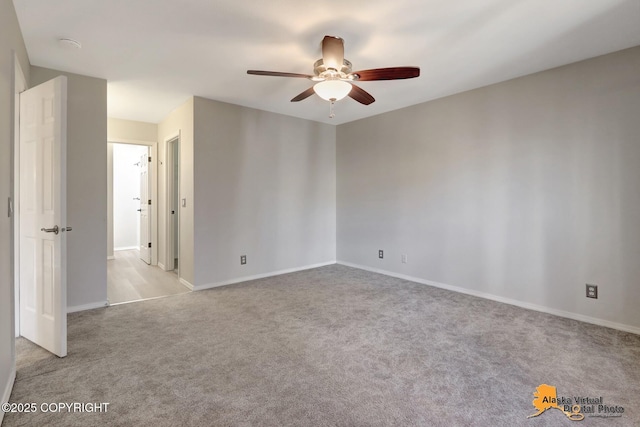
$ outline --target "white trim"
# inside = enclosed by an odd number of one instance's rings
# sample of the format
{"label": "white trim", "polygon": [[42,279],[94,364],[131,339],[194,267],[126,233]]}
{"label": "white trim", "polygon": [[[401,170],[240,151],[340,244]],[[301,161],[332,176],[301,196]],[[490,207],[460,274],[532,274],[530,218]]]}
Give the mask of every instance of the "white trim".
{"label": "white trim", "polygon": [[107,260],[114,260],[115,258],[115,256],[107,256]]}
{"label": "white trim", "polygon": [[[8,403],[9,401],[16,376],[16,370],[14,365],[11,372],[7,383],[5,386],[4,392],[2,398],[1,404]],[[0,425],[2,424],[4,413],[3,411],[0,411]]]}
{"label": "white trim", "polygon": [[484,292],[472,290],[423,279],[403,274],[342,261],[337,261],[337,264],[368,271],[431,286],[490,300],[553,315],[622,331],[640,335],[640,327],[617,323],[576,313],[551,308],[500,296]]}
{"label": "white trim", "polygon": [[164,265],[163,263],[159,262],[158,261],[157,266],[160,268],[165,271],[168,271]]}
{"label": "white trim", "polygon": [[289,273],[312,269],[330,265],[336,264],[336,261],[330,261],[330,262],[308,265],[294,268],[281,270],[272,272],[249,276],[246,276],[228,280],[226,281],[194,286],[193,290],[197,291],[239,283],[247,281],[259,279],[276,276]]}
{"label": "white trim", "polygon": [[100,301],[98,302],[97,302],[86,304],[76,306],[72,306],[67,308],[67,313],[71,313],[100,308],[101,308],[109,306],[109,305],[108,301]]}
{"label": "white trim", "polygon": [[13,117],[14,121],[13,130],[14,141],[13,142],[13,162],[12,169],[14,184],[12,197],[13,211],[11,217],[14,237],[12,251],[14,267],[14,332],[15,337],[20,337],[20,252],[19,248],[20,236],[19,205],[20,207],[20,176],[19,172],[20,158],[20,128],[19,124],[20,114],[20,93],[28,89],[28,85],[18,57],[15,51],[13,51],[14,71],[14,91],[13,104],[14,108]]}
{"label": "white trim", "polygon": [[195,286],[186,280],[182,278],[179,278],[179,282],[183,285],[185,286],[192,291],[195,289]]}
{"label": "white trim", "polygon": [[119,251],[132,250],[139,249],[139,247],[137,246],[132,246],[128,247],[122,247],[114,248],[114,253],[115,251]]}
{"label": "white trim", "polygon": [[152,146],[158,142],[156,141],[139,140],[133,139],[119,138],[115,137],[117,138],[109,138],[107,142],[110,143],[128,144],[133,145],[139,145]]}
{"label": "white trim", "polygon": [[174,297],[178,295],[183,295],[188,293],[189,292],[185,292],[183,293],[166,295],[154,297],[136,299],[136,300],[125,301],[121,302],[113,303],[109,304],[109,307],[113,307],[127,304],[141,302],[154,300],[167,298]]}
{"label": "white trim", "polygon": [[[182,215],[180,211],[181,206],[180,203],[175,214],[171,214],[171,209],[174,193],[177,189],[178,195],[178,200],[180,200],[180,176],[183,170],[180,166],[181,152],[183,147],[182,142],[181,129],[179,129],[164,139],[165,165],[165,216],[166,220],[165,225],[165,239],[164,258],[167,264],[174,266],[176,257],[180,262],[180,243],[178,238],[178,254],[174,253],[175,242],[174,215],[177,215],[178,225],[177,235],[181,236],[181,228],[180,219]],[[174,189],[174,165],[177,161],[178,167],[178,188]],[[177,142],[178,146],[178,159],[174,159],[173,150],[173,144]],[[180,277],[179,271],[177,276]]]}

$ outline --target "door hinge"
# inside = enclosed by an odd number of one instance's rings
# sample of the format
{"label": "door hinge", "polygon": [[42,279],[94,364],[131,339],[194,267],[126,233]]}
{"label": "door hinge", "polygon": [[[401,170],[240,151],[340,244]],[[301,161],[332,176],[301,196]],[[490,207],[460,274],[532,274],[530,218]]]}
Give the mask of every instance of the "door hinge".
{"label": "door hinge", "polygon": [[152,161],[152,157],[150,155],[148,158],[148,162],[151,162]]}
{"label": "door hinge", "polygon": [[148,248],[151,248],[152,246],[151,242],[148,243]]}
{"label": "door hinge", "polygon": [[151,203],[151,199],[148,200],[148,205],[149,205],[153,204]]}

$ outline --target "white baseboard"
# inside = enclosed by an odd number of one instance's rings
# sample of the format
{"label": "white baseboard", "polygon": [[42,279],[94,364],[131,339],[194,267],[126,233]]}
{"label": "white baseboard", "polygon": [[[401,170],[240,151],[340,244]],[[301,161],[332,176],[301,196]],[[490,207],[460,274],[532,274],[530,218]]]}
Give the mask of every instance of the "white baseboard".
{"label": "white baseboard", "polygon": [[182,284],[192,291],[194,290],[195,286],[186,280],[182,278],[179,278],[180,283]]}
{"label": "white baseboard", "polygon": [[115,256],[107,256],[107,260],[114,260],[115,258]]}
{"label": "white baseboard", "polygon": [[249,276],[247,276],[231,279],[226,281],[194,286],[193,290],[197,291],[239,283],[252,280],[276,276],[289,273],[311,269],[336,264],[335,260],[328,262],[287,269],[272,272]]}
{"label": "white baseboard", "polygon": [[99,308],[101,308],[109,306],[109,305],[108,301],[101,301],[97,302],[75,306],[71,306],[67,308],[67,313],[71,313],[88,310]]}
{"label": "white baseboard", "polygon": [[167,271],[167,270],[163,263],[158,262],[157,265],[160,268],[165,271]]}
{"label": "white baseboard", "polygon": [[[16,376],[15,364],[14,364],[3,392],[1,404],[8,403],[9,401]],[[2,424],[4,413],[3,411],[0,411],[0,425]]]}
{"label": "white baseboard", "polygon": [[468,289],[423,279],[403,274],[342,261],[337,261],[337,264],[381,274],[414,282],[435,287],[499,302],[516,306],[523,308],[584,322],[640,335],[640,328],[634,326],[613,322],[576,313],[551,308],[483,292]]}

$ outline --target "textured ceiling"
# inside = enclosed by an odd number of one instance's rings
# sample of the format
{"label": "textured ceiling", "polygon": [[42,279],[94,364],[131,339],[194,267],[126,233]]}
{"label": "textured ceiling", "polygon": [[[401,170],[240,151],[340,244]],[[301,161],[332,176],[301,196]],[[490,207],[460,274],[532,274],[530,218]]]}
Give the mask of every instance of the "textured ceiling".
{"label": "textured ceiling", "polygon": [[[401,0],[382,2],[355,0],[307,2],[284,0],[261,2],[245,0],[14,0],[31,64],[101,78],[108,80],[108,116],[157,123],[189,97],[193,95],[328,123],[339,124],[626,48],[640,45],[640,0]],[[353,63],[354,70],[405,65],[421,67],[421,77],[412,80],[367,82],[358,84],[377,99],[371,106],[363,106],[348,98],[336,104],[336,118],[328,119],[328,103],[315,96],[298,103],[291,103],[290,99],[312,85],[309,80],[246,75],[247,68],[312,74],[312,62],[321,57],[320,43],[324,35],[336,35],[345,39],[345,57]],[[76,50],[59,45],[58,38],[72,38],[82,42],[82,49]]]}

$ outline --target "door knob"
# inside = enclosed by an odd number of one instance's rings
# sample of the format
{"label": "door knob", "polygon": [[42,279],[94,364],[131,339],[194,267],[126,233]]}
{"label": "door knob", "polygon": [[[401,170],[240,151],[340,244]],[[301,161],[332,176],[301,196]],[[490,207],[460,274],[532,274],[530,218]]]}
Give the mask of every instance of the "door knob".
{"label": "door knob", "polygon": [[56,225],[52,228],[41,228],[41,232],[42,231],[49,233],[53,232],[53,233],[57,235],[58,234],[60,230],[58,226]]}
{"label": "door knob", "polygon": [[138,212],[141,212],[141,209],[137,209]]}

